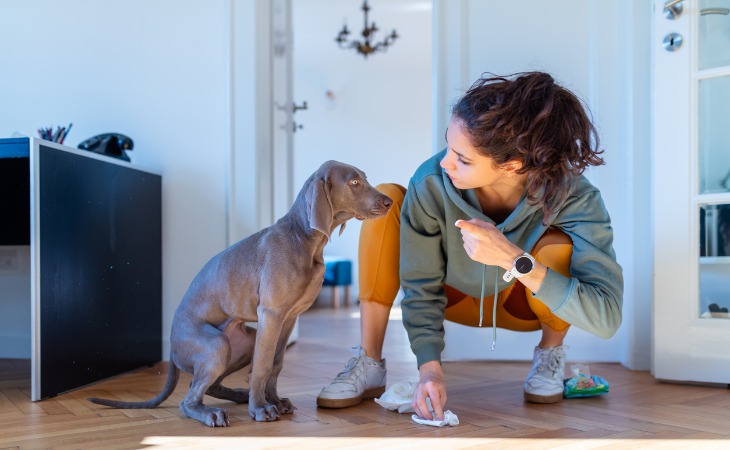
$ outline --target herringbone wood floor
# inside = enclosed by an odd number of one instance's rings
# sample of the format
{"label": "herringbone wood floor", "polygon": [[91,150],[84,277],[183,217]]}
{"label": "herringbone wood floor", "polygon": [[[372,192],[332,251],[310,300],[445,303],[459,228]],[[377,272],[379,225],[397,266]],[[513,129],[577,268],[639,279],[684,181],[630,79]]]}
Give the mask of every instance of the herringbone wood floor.
{"label": "herringbone wood floor", "polygon": [[[41,402],[29,402],[29,361],[0,361],[0,448],[106,449],[111,448],[259,448],[333,449],[338,448],[565,448],[730,448],[730,392],[724,388],[658,383],[646,372],[632,372],[616,364],[591,364],[591,369],[608,380],[612,391],[603,397],[567,400],[553,405],[536,405],[523,402],[521,386],[529,363],[462,362],[445,364],[449,395],[447,407],[459,416],[460,425],[441,429],[414,424],[409,415],[388,411],[370,400],[354,408],[339,410],[317,409],[315,396],[349,358],[348,346],[359,342],[358,319],[347,310],[310,310],[301,317],[299,341],[288,350],[280,383],[280,393],[291,398],[298,410],[275,423],[256,423],[249,418],[246,405],[238,405],[209,398],[207,404],[230,408],[231,427],[211,429],[181,415],[177,407],[191,378],[184,374],[173,396],[155,410],[116,410],[88,403],[84,399],[90,395],[131,400],[147,399],[156,395],[164,383],[167,366],[162,363]],[[416,378],[415,359],[410,352],[402,326],[396,320],[390,325],[386,339],[389,383]],[[243,376],[228,378],[231,386],[242,384]]]}

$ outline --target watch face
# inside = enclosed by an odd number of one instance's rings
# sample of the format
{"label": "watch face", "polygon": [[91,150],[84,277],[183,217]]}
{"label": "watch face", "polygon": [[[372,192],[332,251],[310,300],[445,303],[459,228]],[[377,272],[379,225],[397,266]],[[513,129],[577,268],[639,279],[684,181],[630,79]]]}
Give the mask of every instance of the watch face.
{"label": "watch face", "polygon": [[531,259],[525,256],[521,256],[516,259],[515,264],[515,269],[520,273],[524,275],[530,272],[533,267],[533,263]]}

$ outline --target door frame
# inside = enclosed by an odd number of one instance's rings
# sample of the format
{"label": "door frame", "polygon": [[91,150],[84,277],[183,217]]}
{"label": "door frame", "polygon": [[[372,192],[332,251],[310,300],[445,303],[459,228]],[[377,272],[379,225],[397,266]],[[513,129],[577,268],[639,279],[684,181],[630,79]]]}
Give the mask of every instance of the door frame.
{"label": "door frame", "polygon": [[[655,282],[652,374],[659,379],[678,381],[717,383],[730,383],[730,359],[726,355],[726,344],[730,338],[730,321],[700,318],[699,301],[699,203],[713,203],[721,198],[716,194],[699,194],[698,81],[719,72],[715,70],[698,71],[697,64],[699,29],[699,2],[695,0],[682,0],[683,13],[673,21],[663,17],[664,0],[654,0],[652,49],[654,58],[653,149],[654,171],[653,195]],[[676,52],[665,51],[662,42],[671,33],[679,33],[683,38],[683,44]]]}

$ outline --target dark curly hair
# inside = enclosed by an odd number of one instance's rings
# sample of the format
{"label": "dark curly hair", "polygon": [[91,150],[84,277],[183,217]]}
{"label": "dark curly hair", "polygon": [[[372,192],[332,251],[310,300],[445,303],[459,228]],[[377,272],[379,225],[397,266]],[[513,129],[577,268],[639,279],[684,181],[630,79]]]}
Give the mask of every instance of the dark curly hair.
{"label": "dark curly hair", "polygon": [[527,174],[526,197],[529,204],[541,206],[546,220],[558,210],[568,196],[573,178],[582,173],[589,166],[604,165],[599,148],[599,136],[580,100],[573,93],[557,84],[549,74],[541,72],[527,72],[504,76],[483,76],[473,84],[452,109],[453,116],[461,120],[472,143],[485,156],[491,158],[498,167],[510,161],[520,161],[523,167],[517,173]]}

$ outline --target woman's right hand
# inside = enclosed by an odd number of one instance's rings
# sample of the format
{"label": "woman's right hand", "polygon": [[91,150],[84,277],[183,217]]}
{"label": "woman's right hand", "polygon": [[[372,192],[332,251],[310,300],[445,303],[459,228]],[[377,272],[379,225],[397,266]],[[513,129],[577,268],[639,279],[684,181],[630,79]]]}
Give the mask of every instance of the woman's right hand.
{"label": "woman's right hand", "polygon": [[[447,397],[444,377],[441,365],[439,361],[434,360],[425,363],[419,368],[420,378],[419,382],[414,392],[412,404],[415,412],[419,418],[430,420],[444,420],[444,416],[443,412]],[[433,409],[433,416],[426,403],[426,398],[430,398],[431,405]]]}

